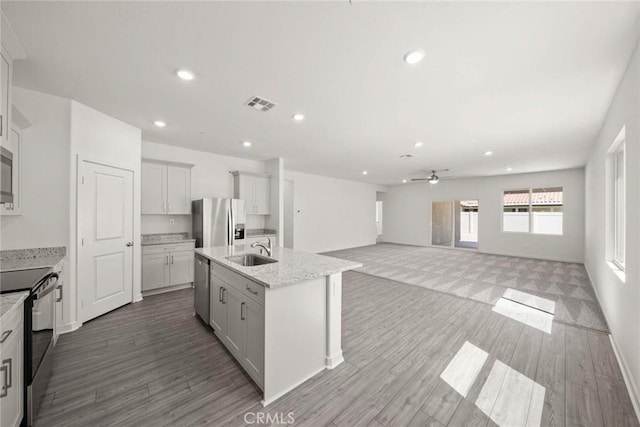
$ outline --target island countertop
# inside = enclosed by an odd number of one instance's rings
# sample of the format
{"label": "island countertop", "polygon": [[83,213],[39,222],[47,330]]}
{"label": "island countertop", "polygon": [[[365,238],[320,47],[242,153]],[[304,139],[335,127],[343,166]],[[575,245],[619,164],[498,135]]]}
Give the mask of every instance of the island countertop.
{"label": "island countertop", "polygon": [[195,249],[195,253],[199,254],[218,264],[228,268],[268,288],[275,288],[302,282],[362,267],[362,264],[337,258],[304,252],[281,247],[274,247],[271,257],[279,262],[256,266],[242,266],[227,259],[227,257],[256,252],[246,245],[236,245],[232,247],[225,246],[201,248]]}

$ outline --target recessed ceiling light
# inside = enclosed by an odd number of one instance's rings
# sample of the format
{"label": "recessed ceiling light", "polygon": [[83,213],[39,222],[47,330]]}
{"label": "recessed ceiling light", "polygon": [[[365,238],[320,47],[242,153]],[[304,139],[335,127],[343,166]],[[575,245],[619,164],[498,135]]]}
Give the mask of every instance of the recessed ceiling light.
{"label": "recessed ceiling light", "polygon": [[368,173],[366,170],[362,172],[363,175],[367,175]]}
{"label": "recessed ceiling light", "polygon": [[408,52],[407,52],[404,57],[405,62],[406,62],[411,65],[414,65],[420,62],[425,56],[425,52],[421,50],[412,50]]}
{"label": "recessed ceiling light", "polygon": [[485,156],[489,156],[493,155],[493,151],[485,151],[484,154]]}
{"label": "recessed ceiling light", "polygon": [[508,171],[508,172],[513,170],[513,168],[512,167],[508,167],[507,166],[506,171]]}
{"label": "recessed ceiling light", "polygon": [[195,77],[194,73],[186,69],[180,69],[176,71],[177,76],[182,79],[188,81],[193,80]]}
{"label": "recessed ceiling light", "polygon": [[165,122],[160,120],[157,120],[153,122],[155,126],[159,127],[161,128],[166,126],[166,124]]}
{"label": "recessed ceiling light", "polygon": [[242,145],[245,147],[251,147],[252,143],[249,141],[245,141],[241,143],[243,144]]}
{"label": "recessed ceiling light", "polygon": [[407,181],[408,180],[404,179],[403,178],[402,183],[407,183]]}
{"label": "recessed ceiling light", "polygon": [[292,118],[296,121],[300,121],[304,120],[305,116],[304,115],[300,113],[297,113],[292,116]]}
{"label": "recessed ceiling light", "polygon": [[418,148],[423,146],[423,142],[419,141],[420,142],[416,142],[413,146]]}
{"label": "recessed ceiling light", "polygon": [[404,159],[408,159],[413,157],[413,155],[409,154],[403,154],[405,155],[401,155],[400,158]]}

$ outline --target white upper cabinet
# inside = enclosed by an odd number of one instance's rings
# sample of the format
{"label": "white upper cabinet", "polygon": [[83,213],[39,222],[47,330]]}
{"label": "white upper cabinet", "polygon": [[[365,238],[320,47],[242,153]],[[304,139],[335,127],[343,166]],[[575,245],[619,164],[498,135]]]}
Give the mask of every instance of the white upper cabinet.
{"label": "white upper cabinet", "polygon": [[162,214],[166,213],[167,203],[167,166],[162,164],[142,162],[141,195],[142,195],[141,206],[141,214]]}
{"label": "white upper cabinet", "polygon": [[12,202],[7,202],[0,204],[0,215],[21,215],[21,191],[22,139],[22,135],[21,130],[16,126],[12,125],[9,127],[8,140],[2,139],[0,145],[11,153],[11,168],[6,169],[2,168],[2,187],[3,192],[7,184],[10,188],[13,198]]}
{"label": "white upper cabinet", "polygon": [[173,214],[191,214],[191,183],[190,168],[178,167],[169,165],[167,168],[167,205],[168,213]]}
{"label": "white upper cabinet", "polygon": [[142,171],[141,190],[142,194],[141,209],[142,214],[191,214],[191,175],[190,166],[182,166],[176,165],[142,161]]}
{"label": "white upper cabinet", "polygon": [[270,185],[271,181],[270,177],[239,172],[234,172],[234,197],[246,201],[246,214],[251,215],[270,215]]}
{"label": "white upper cabinet", "polygon": [[3,49],[0,55],[0,80],[1,112],[0,110],[1,118],[1,125],[0,129],[2,136],[2,142],[8,142],[9,136],[9,131],[11,99],[10,95],[11,87],[11,61]]}

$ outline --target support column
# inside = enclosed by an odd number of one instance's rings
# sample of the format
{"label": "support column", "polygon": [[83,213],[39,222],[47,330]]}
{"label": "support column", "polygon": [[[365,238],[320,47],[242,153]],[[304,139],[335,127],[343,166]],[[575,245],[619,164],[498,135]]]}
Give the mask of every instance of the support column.
{"label": "support column", "polygon": [[325,364],[328,369],[333,369],[344,361],[341,344],[341,316],[342,294],[342,273],[337,273],[326,277],[326,306],[327,312],[326,341],[326,351]]}

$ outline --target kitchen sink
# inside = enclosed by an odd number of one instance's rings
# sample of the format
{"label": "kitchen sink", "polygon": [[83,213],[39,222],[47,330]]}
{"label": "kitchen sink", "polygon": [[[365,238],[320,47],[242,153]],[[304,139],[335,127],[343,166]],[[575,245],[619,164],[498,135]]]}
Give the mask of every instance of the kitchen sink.
{"label": "kitchen sink", "polygon": [[225,258],[232,262],[238,264],[242,266],[256,266],[274,263],[279,262],[275,259],[264,256],[256,254],[246,254],[242,255],[232,256]]}

